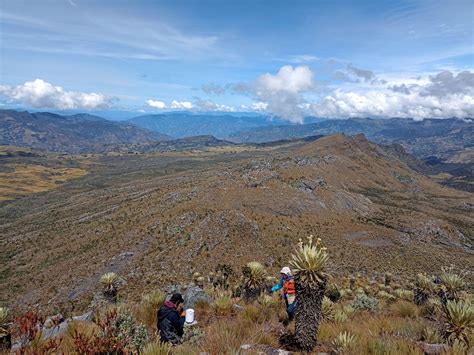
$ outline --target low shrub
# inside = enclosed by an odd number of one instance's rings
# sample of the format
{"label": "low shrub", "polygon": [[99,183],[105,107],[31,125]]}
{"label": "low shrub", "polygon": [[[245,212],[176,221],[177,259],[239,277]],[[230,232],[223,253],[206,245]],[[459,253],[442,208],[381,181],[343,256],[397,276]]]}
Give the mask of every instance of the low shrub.
{"label": "low shrub", "polygon": [[446,314],[445,331],[448,341],[452,344],[456,339],[464,343],[468,346],[474,330],[474,308],[470,301],[448,301],[446,307]]}
{"label": "low shrub", "polygon": [[391,310],[398,316],[406,318],[416,318],[418,315],[418,309],[416,305],[410,302],[403,300],[399,300],[399,301],[395,303],[391,306]]}
{"label": "low shrub", "polygon": [[392,302],[396,301],[397,298],[389,293],[385,291],[382,290],[378,292],[376,296],[377,296],[377,298],[381,299],[388,303],[392,303]]}
{"label": "low shrub", "polygon": [[324,296],[321,307],[321,313],[322,319],[327,320],[325,321],[330,321],[334,320],[336,310],[334,304],[328,297]]}
{"label": "low shrub", "polygon": [[442,308],[441,301],[437,298],[429,298],[420,308],[420,314],[424,317],[432,319],[436,319],[440,313]]}
{"label": "low shrub", "polygon": [[354,309],[359,310],[366,310],[370,312],[374,312],[377,310],[378,304],[378,300],[375,298],[368,296],[364,293],[358,293],[351,304]]}
{"label": "low shrub", "polygon": [[112,308],[100,313],[93,319],[98,328],[95,332],[81,332],[74,328],[72,336],[75,352],[81,353],[110,353],[139,352],[148,341],[148,334],[145,327],[141,324],[137,322],[130,312],[124,307]]}
{"label": "low shrub", "polygon": [[401,299],[412,302],[411,301],[415,298],[414,297],[413,291],[399,288],[401,289],[396,289],[394,292],[395,297],[399,298],[397,299]]}
{"label": "low shrub", "polygon": [[441,286],[440,287],[439,292],[443,305],[445,305],[447,301],[455,301],[459,299],[459,293],[464,290],[466,285],[463,274],[459,272],[456,272],[452,265],[451,267],[442,269],[442,273],[440,277]]}

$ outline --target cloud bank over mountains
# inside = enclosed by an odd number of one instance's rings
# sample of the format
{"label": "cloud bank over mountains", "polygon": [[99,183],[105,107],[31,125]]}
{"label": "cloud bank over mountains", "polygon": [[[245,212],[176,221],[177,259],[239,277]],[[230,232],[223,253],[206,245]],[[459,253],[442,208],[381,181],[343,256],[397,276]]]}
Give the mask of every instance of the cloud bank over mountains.
{"label": "cloud bank over mountains", "polygon": [[[474,73],[470,71],[463,71],[456,73],[444,71],[434,75],[427,75],[423,77],[392,80],[378,77],[373,71],[357,68],[350,64],[343,69],[335,71],[331,76],[331,80],[336,81],[336,85],[317,80],[316,74],[308,66],[282,66],[276,74],[265,73],[252,82],[221,86],[213,85],[213,92],[221,94],[226,91],[232,91],[249,96],[269,114],[297,123],[303,122],[303,118],[308,115],[325,118],[371,117],[383,118],[394,117],[420,119],[428,118],[469,118],[474,116]],[[325,90],[326,94],[320,95]]]}
{"label": "cloud bank over mountains", "polygon": [[474,73],[469,71],[463,71],[456,74],[449,71],[444,71],[438,74],[418,79],[418,83],[401,83],[397,85],[392,85],[385,80],[368,77],[374,87],[360,92],[338,88],[328,95],[319,103],[309,103],[308,112],[313,115],[320,117],[334,118],[357,117],[396,117],[417,119],[432,118],[448,118],[452,117],[465,118],[474,116]]}
{"label": "cloud bank over mountains", "polygon": [[[153,110],[180,110],[234,112],[241,111],[255,111],[281,118],[294,123],[303,123],[305,115],[326,118],[373,117],[379,118],[398,117],[420,120],[426,118],[474,118],[474,72],[468,71],[451,72],[446,70],[435,74],[416,77],[391,79],[380,77],[370,70],[357,68],[350,64],[332,73],[330,82],[318,78],[317,72],[305,65],[294,66],[288,65],[283,66],[275,73],[265,73],[250,81],[220,85],[214,83],[205,85],[200,89],[210,96],[233,95],[241,96],[252,102],[235,106],[217,103],[207,98],[195,98],[190,100],[175,99],[167,101],[157,98],[152,98],[145,101],[146,108]],[[84,109],[89,110],[111,108],[117,99],[102,93],[69,91],[40,79],[36,79],[17,86],[0,85],[0,95],[12,102],[35,108],[72,109]]]}

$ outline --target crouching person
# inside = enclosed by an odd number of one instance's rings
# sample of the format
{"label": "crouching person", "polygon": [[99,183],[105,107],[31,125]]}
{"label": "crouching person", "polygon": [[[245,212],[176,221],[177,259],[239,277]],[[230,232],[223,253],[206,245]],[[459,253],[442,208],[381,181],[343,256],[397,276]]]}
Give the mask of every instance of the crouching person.
{"label": "crouching person", "polygon": [[283,288],[283,292],[282,296],[285,302],[289,321],[293,320],[295,312],[296,302],[295,303],[296,298],[296,294],[294,280],[291,271],[289,267],[283,267],[280,272],[280,279],[278,283],[271,289],[271,292],[276,292]]}
{"label": "crouching person", "polygon": [[162,342],[169,342],[173,344],[179,344],[184,333],[185,313],[183,309],[184,300],[181,294],[175,292],[169,300],[165,302],[158,312],[157,319],[157,325],[159,332],[160,338]]}

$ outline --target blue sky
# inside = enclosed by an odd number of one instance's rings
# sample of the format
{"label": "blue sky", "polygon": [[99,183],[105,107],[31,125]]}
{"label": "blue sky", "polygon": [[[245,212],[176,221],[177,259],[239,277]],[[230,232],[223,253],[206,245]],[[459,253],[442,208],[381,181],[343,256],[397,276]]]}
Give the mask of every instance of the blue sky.
{"label": "blue sky", "polygon": [[0,21],[1,52],[0,73],[0,101],[4,107],[20,107],[38,109],[91,110],[102,109],[158,112],[171,110],[230,111],[257,111],[299,122],[304,114],[340,118],[365,115],[385,117],[394,116],[421,118],[429,116],[442,118],[451,116],[466,117],[474,115],[474,28],[474,6],[472,1],[232,1],[220,0],[171,1],[3,0]]}

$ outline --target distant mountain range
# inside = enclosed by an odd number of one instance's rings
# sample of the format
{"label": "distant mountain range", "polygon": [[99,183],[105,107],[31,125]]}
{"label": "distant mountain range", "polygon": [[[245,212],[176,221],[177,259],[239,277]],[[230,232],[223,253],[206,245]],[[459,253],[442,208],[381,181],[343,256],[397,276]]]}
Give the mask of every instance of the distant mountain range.
{"label": "distant mountain range", "polygon": [[320,135],[328,135],[338,133],[344,133],[348,135],[363,134],[370,140],[378,143],[389,144],[397,143],[419,158],[426,158],[434,156],[446,162],[455,163],[474,162],[474,126],[473,122],[457,119],[426,119],[422,121],[415,121],[411,119],[401,119],[397,118],[385,119],[352,118],[345,120],[327,120],[310,124],[296,125],[287,125],[259,127],[230,134],[226,139],[238,143],[261,143]]}
{"label": "distant mountain range", "polygon": [[[89,114],[78,114],[66,116],[44,112],[33,113],[10,110],[0,110],[0,145],[11,145],[74,153],[90,151],[98,152],[105,151],[131,149],[138,152],[182,149],[227,145],[231,142],[243,144],[257,144],[341,133],[348,135],[363,134],[371,141],[383,144],[399,144],[410,153],[419,158],[435,164],[472,164],[474,160],[474,125],[470,121],[455,119],[426,119],[422,121],[395,118],[387,119],[353,118],[345,120],[319,120],[315,118],[305,118],[306,124],[289,124],[284,121],[256,115],[215,115],[176,113],[140,116],[126,121],[111,121]],[[163,143],[177,138],[181,140],[173,143]],[[219,139],[227,142],[218,142]]]}
{"label": "distant mountain range", "polygon": [[104,146],[115,144],[146,143],[167,140],[172,138],[164,134],[140,128],[129,123],[114,122],[95,116],[87,114],[78,114],[70,116],[63,116],[46,112],[36,113],[23,112],[11,110],[0,110],[0,145],[10,145],[73,153],[103,150]]}
{"label": "distant mountain range", "polygon": [[[248,130],[260,127],[273,127],[283,125],[288,125],[288,121],[277,119],[272,119],[266,116],[247,116],[249,115],[240,116],[223,114],[219,115],[178,113],[167,113],[163,114],[146,115],[133,118],[126,121],[139,127],[156,131],[178,138],[200,135],[212,135],[221,139],[231,135],[239,131]],[[304,122],[314,122],[315,118],[307,118]]]}

